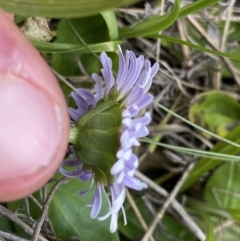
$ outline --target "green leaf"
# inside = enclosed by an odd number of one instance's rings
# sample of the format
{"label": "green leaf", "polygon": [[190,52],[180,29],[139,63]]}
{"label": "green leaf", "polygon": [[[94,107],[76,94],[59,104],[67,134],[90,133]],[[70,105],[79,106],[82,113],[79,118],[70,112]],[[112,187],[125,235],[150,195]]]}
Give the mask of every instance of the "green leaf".
{"label": "green leaf", "polygon": [[213,5],[219,2],[219,0],[199,0],[187,5],[184,7],[180,9],[181,1],[179,0],[175,0],[174,7],[171,13],[166,14],[160,17],[158,16],[153,16],[146,20],[140,23],[133,27],[134,26],[127,27],[120,29],[120,36],[123,38],[129,38],[141,36],[148,36],[155,33],[159,32],[167,28],[173,24],[176,20],[180,18],[185,17],[188,15],[201,10],[205,8]]}
{"label": "green leaf", "polygon": [[[50,204],[48,212],[48,216],[51,221],[55,231],[57,238],[64,240],[68,240],[70,237],[75,236],[79,237],[81,241],[95,241],[97,236],[101,237],[101,240],[119,241],[118,232],[110,233],[110,219],[103,221],[99,221],[96,219],[91,219],[90,216],[91,208],[87,207],[87,204],[89,204],[93,197],[94,193],[94,187],[85,195],[79,195],[78,192],[88,189],[92,183],[87,182],[83,182],[76,178],[73,179],[71,179],[66,183],[61,185],[56,191]],[[35,220],[39,218],[40,214],[40,210],[34,203],[30,201],[30,212],[32,216]],[[18,208],[24,205],[24,199],[19,201],[13,202],[8,204],[9,209],[14,212]],[[108,205],[107,201],[105,197],[103,197],[103,201],[102,208],[100,215],[105,215],[108,209]],[[46,190],[48,193],[56,182],[52,182],[46,186]],[[18,228],[17,232],[27,238],[30,238],[29,235],[24,234],[25,232],[21,229]],[[59,173],[54,176],[54,180],[59,179],[63,176]],[[33,195],[40,201],[39,195],[39,191]],[[20,212],[27,214],[24,210]]]}
{"label": "green leaf", "polygon": [[181,18],[186,17],[188,15],[201,10],[205,8],[209,7],[219,2],[219,0],[197,0],[199,1],[195,1],[192,3],[187,5],[180,9],[179,16],[178,14],[178,19]]}
{"label": "green leaf", "polygon": [[[239,163],[233,162],[225,163],[218,167],[210,177],[207,182],[204,189],[204,198],[208,203],[214,207],[225,210],[235,219],[239,220],[240,214],[240,188],[239,184],[240,168]],[[221,234],[221,240],[226,241],[233,240],[231,241],[238,240],[240,229],[240,225],[235,222],[228,227],[223,227],[220,232]],[[215,217],[214,224],[216,226],[221,226],[223,223],[222,217]]]}
{"label": "green leaf", "polygon": [[181,0],[175,0],[174,6],[171,12],[160,17],[158,16],[153,16],[143,22],[139,23],[134,27],[131,26],[120,29],[120,36],[123,38],[131,38],[139,36],[146,36],[163,30],[167,28],[173,24],[176,20],[178,17],[179,12],[181,3]]}
{"label": "green leaf", "polygon": [[50,18],[73,18],[89,16],[95,15],[102,11],[112,8],[131,4],[136,2],[139,0],[120,0],[116,1],[110,0],[90,0],[92,1],[86,0],[24,0],[18,1],[0,0],[0,6],[5,10],[12,13],[24,16],[44,16]]}
{"label": "green leaf", "polygon": [[8,232],[13,233],[15,232],[15,228],[13,222],[6,217],[0,217],[0,231]]}
{"label": "green leaf", "polygon": [[[194,102],[190,107],[189,112],[189,120],[194,123],[222,137],[226,136],[234,127],[240,123],[240,106],[235,99],[220,91],[212,91],[201,94],[198,98],[196,98]],[[202,134],[209,138],[211,137],[205,133]]]}
{"label": "green leaf", "polygon": [[100,53],[104,51],[107,52],[112,52],[116,51],[118,45],[122,44],[124,42],[122,41],[114,41],[101,43],[95,44],[90,44],[89,43],[88,48],[80,44],[60,43],[55,43],[43,42],[32,40],[31,41],[36,48],[41,52],[50,53],[78,53],[76,54],[85,53],[91,53],[91,51],[95,53]]}
{"label": "green leaf", "polygon": [[240,207],[240,164],[236,162],[228,162],[230,163],[225,163],[218,167],[216,171],[212,174],[207,183],[204,189],[204,197],[207,202],[212,205],[216,205],[218,207],[233,209],[239,209]]}
{"label": "green leaf", "polygon": [[[70,179],[68,183],[61,185],[54,195],[51,203],[49,209],[49,217],[53,223],[54,229],[58,237],[63,240],[67,240],[72,236],[77,236],[83,241],[95,241],[97,237],[101,237],[101,240],[118,241],[119,239],[117,233],[110,233],[110,226],[109,219],[104,221],[99,221],[96,219],[91,219],[90,216],[91,208],[85,206],[89,204],[94,194],[94,188],[91,189],[87,195],[79,195],[77,191],[82,191],[88,189],[91,183],[85,183],[75,178],[74,179]],[[107,201],[103,196],[103,208],[101,214],[104,215],[108,209]],[[58,174],[57,176],[58,178],[62,175]],[[52,187],[49,185],[48,190]]]}
{"label": "green leaf", "polygon": [[118,39],[118,26],[116,17],[113,11],[109,10],[105,11],[102,11],[101,14],[105,21],[107,25],[109,33],[110,40],[114,40]]}
{"label": "green leaf", "polygon": [[104,19],[100,14],[95,16],[82,18],[69,20],[61,20],[58,25],[57,32],[57,38],[56,42],[59,43],[77,44],[80,46],[85,48],[91,54],[81,54],[77,51],[75,52],[58,54],[54,54],[52,60],[52,65],[55,70],[59,73],[63,75],[73,76],[74,75],[80,75],[81,73],[77,60],[80,61],[85,71],[90,74],[94,72],[98,72],[100,68],[100,62],[97,56],[92,53],[90,48],[89,50],[88,44],[95,44],[108,41],[109,37],[107,26]]}
{"label": "green leaf", "polygon": [[207,48],[194,44],[188,41],[185,41],[178,38],[175,38],[170,36],[158,34],[152,34],[147,37],[149,37],[157,39],[159,38],[163,40],[175,43],[182,45],[185,45],[200,51],[205,52],[219,56],[226,57],[227,57],[231,59],[235,59],[240,60],[240,55],[232,54],[224,52],[217,51]]}
{"label": "green leaf", "polygon": [[204,216],[205,222],[207,226],[207,233],[205,241],[215,241],[215,237],[213,227],[209,219],[205,214]]}
{"label": "green leaf", "polygon": [[[185,190],[195,182],[205,173],[222,163],[222,161],[218,160],[213,160],[209,158],[201,158],[195,166],[190,172],[187,179],[186,180],[181,189],[181,191]],[[234,155],[238,153],[239,152],[239,148],[235,146],[229,144],[222,141],[220,141],[210,150],[213,152],[229,154]],[[225,138],[237,144],[240,144],[240,126],[239,124],[236,128],[229,132],[229,133]]]}

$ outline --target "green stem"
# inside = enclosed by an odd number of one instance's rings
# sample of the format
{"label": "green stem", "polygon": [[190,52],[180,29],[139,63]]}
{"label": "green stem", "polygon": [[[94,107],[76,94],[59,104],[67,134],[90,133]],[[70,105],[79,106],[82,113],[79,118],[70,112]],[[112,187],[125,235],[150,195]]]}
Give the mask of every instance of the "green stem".
{"label": "green stem", "polygon": [[69,138],[69,143],[74,144],[76,144],[77,139],[78,135],[78,128],[74,126],[75,127],[70,127]]}

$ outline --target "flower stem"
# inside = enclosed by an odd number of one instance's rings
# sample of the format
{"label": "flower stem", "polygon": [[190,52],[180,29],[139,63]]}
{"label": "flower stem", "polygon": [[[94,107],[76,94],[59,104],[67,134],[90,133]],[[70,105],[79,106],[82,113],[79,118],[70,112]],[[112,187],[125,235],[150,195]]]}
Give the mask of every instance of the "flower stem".
{"label": "flower stem", "polygon": [[69,143],[74,144],[75,144],[77,139],[78,133],[78,128],[76,127],[70,127],[69,138]]}

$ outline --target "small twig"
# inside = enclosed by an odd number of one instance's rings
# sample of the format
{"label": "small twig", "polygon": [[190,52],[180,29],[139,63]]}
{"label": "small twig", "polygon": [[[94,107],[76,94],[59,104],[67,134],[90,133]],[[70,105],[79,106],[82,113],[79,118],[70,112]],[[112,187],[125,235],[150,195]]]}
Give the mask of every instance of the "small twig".
{"label": "small twig", "polygon": [[[205,240],[206,236],[203,232],[197,225],[194,221],[185,210],[181,204],[175,199],[173,199],[171,205],[182,218],[185,222],[186,226],[195,234],[198,239],[202,241]],[[135,172],[136,177],[140,179],[142,181],[148,184],[148,186],[164,197],[168,197],[169,195],[169,193],[164,189],[158,185],[150,179],[138,171]]]}
{"label": "small twig", "polygon": [[[227,14],[226,19],[222,36],[220,46],[220,51],[223,52],[225,51],[225,47],[229,31],[230,27],[231,20],[230,19],[234,4],[235,4],[235,0],[234,0],[230,2],[229,7],[227,11]],[[216,76],[216,89],[221,89],[221,83],[222,71],[217,71]],[[218,63],[217,68],[218,69],[220,70],[221,66],[221,63]]]}
{"label": "small twig", "polygon": [[10,240],[17,241],[30,241],[26,239],[25,239],[13,234],[2,231],[0,231],[0,239],[1,237],[6,238]]}
{"label": "small twig", "polygon": [[[10,211],[4,207],[5,206],[0,205],[0,214],[7,217],[12,221],[18,225],[22,228],[29,234],[32,235],[34,232],[34,230],[25,223]],[[49,241],[42,236],[43,235],[38,235],[40,236],[38,237],[40,241]]]}
{"label": "small twig", "polygon": [[231,225],[235,223],[235,221],[233,220],[226,220],[226,221],[217,226],[214,230],[214,232],[215,234],[219,232],[220,231],[222,231],[222,229]]}
{"label": "small twig", "polygon": [[62,81],[73,90],[76,91],[76,88],[70,83],[61,75],[57,73],[54,69],[51,68],[52,72]]}
{"label": "small twig", "polygon": [[[126,195],[130,205],[135,213],[137,218],[138,218],[139,221],[145,231],[147,231],[148,227],[138,208],[131,195],[128,190],[127,188],[126,190]],[[155,241],[155,239],[151,236],[153,235],[150,235],[150,239],[151,241]]]}
{"label": "small twig", "polygon": [[31,217],[29,204],[28,197],[27,197],[25,198],[24,199],[25,205],[26,215],[27,213],[27,218],[28,218],[30,222],[34,222],[34,219]]}
{"label": "small twig", "polygon": [[49,206],[54,194],[60,185],[65,182],[69,178],[63,177],[55,183],[55,184],[50,191],[44,203],[42,210],[41,215],[37,222],[36,223],[34,230],[34,232],[31,241],[37,241],[38,239],[39,233],[40,235],[41,228],[43,224],[47,214]]}
{"label": "small twig", "polygon": [[[191,52],[190,51],[189,47],[185,45],[181,45],[182,50],[185,60],[187,60],[186,65],[187,67],[191,67],[193,65],[193,61],[191,60],[190,59]],[[177,24],[179,32],[180,38],[185,41],[187,41],[186,35],[184,30],[185,28],[184,24],[183,19],[179,19],[177,22]]]}
{"label": "small twig", "polygon": [[90,53],[94,54],[92,55],[95,56],[99,61],[99,58],[96,53],[95,54],[92,50],[83,39],[76,30],[71,21],[72,20],[67,19],[68,22],[70,26],[74,32],[77,37],[81,42],[90,52]]}
{"label": "small twig", "polygon": [[91,79],[91,77],[87,72],[84,67],[81,61],[78,57],[75,57],[75,59],[81,72],[86,76],[90,77]]}
{"label": "small twig", "polygon": [[29,195],[28,198],[29,198],[38,206],[41,211],[42,207],[42,206],[39,202],[33,195]]}
{"label": "small twig", "polygon": [[[158,38],[157,43],[156,59],[157,62],[161,61],[160,60],[161,44],[161,40],[162,39]],[[161,3],[161,9],[160,16],[162,16],[164,14],[165,0],[162,0]],[[160,31],[159,33],[160,35],[162,31]]]}
{"label": "small twig", "polygon": [[178,193],[181,187],[185,180],[188,176],[189,173],[194,166],[195,164],[193,161],[188,167],[172,191],[166,200],[161,209],[157,214],[154,220],[150,226],[148,230],[145,234],[142,240],[142,241],[146,241],[148,240],[150,235],[152,234],[156,227],[158,223],[163,217],[166,211],[171,203],[174,199]]}

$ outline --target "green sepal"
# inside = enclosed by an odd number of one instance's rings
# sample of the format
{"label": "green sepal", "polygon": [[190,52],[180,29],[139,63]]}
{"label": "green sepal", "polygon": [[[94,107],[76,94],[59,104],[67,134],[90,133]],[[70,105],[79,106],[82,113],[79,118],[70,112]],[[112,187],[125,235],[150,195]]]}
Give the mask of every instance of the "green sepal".
{"label": "green sepal", "polygon": [[109,108],[116,106],[114,107],[119,106],[118,102],[114,100],[109,100],[111,101],[103,102],[99,104],[95,107],[91,109],[80,118],[77,123],[78,126],[84,126],[88,120],[89,121],[92,118],[100,113],[105,111],[106,110],[111,109]]}
{"label": "green sepal", "polygon": [[122,114],[123,108],[120,107],[120,103],[114,100],[107,100],[109,101],[97,103],[97,106],[92,108],[79,119],[75,127],[72,127],[70,131],[72,139],[69,141],[74,145],[76,154],[79,159],[86,165],[86,168],[90,169],[94,172],[95,181],[109,185],[113,181],[113,177],[110,173],[110,169],[116,161],[116,154],[119,148],[120,144],[120,131],[122,118]]}

